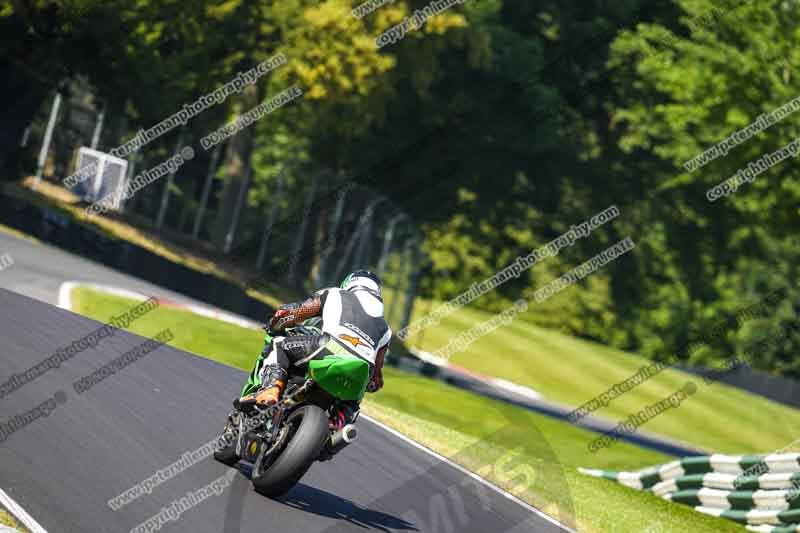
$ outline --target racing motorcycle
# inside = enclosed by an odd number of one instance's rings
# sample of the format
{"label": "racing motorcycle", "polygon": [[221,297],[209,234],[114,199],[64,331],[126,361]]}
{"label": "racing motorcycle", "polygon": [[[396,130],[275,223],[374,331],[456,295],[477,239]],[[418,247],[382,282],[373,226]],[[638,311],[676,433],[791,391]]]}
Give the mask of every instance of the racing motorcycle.
{"label": "racing motorcycle", "polygon": [[[327,461],[357,438],[356,428],[351,424],[341,426],[340,401],[360,399],[370,379],[370,368],[367,362],[344,353],[335,353],[322,359],[310,361],[304,370],[292,365],[281,401],[271,407],[243,406],[231,412],[220,439],[223,445],[214,452],[215,459],[231,467],[241,460],[253,464],[251,480],[255,490],[266,496],[275,497],[286,493],[299,481],[316,460]],[[254,368],[239,397],[258,391],[261,385],[260,372],[264,357],[258,359]],[[320,334],[320,329],[303,325],[288,329],[282,334],[286,336]],[[268,332],[264,341],[268,343],[272,340]]]}

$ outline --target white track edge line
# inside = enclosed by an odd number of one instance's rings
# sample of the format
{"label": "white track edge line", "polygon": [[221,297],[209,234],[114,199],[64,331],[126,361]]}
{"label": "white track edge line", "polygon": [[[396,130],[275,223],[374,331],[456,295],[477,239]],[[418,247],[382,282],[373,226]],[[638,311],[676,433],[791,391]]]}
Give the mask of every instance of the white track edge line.
{"label": "white track edge line", "polygon": [[0,488],[0,501],[9,511],[15,517],[28,529],[33,533],[47,533],[47,531],[34,519],[18,504],[4,491]]}
{"label": "white track edge line", "polygon": [[533,513],[553,524],[571,533],[579,533],[563,523],[499,487],[475,473],[470,471],[454,462],[408,437],[388,426],[362,413],[359,418],[363,418],[410,445],[432,456],[482,484]]}
{"label": "white track edge line", "polygon": [[61,284],[59,288],[58,295],[58,301],[57,306],[63,309],[70,310],[72,309],[71,291],[76,287],[76,282],[66,281]]}
{"label": "white track edge line", "polygon": [[[67,281],[62,283],[59,292],[59,307],[71,310],[71,298],[70,294],[73,289],[80,286],[87,287],[98,291],[139,301],[144,301],[151,297],[141,293],[120,288],[88,282]],[[245,317],[209,307],[204,307],[188,303],[168,301],[177,307],[201,316],[236,325],[243,328],[261,330],[262,325]]]}

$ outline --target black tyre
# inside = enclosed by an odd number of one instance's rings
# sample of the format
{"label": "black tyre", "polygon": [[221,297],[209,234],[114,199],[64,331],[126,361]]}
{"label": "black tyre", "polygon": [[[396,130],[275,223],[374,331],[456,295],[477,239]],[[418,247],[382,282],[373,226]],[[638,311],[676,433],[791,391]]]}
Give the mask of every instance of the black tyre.
{"label": "black tyre", "polygon": [[322,449],[329,435],[329,421],[326,412],[314,405],[307,405],[298,409],[290,415],[286,422],[290,431],[287,445],[271,465],[264,465],[265,458],[262,452],[253,468],[252,481],[256,491],[266,496],[273,497],[282,495],[289,491],[303,476],[319,456]]}

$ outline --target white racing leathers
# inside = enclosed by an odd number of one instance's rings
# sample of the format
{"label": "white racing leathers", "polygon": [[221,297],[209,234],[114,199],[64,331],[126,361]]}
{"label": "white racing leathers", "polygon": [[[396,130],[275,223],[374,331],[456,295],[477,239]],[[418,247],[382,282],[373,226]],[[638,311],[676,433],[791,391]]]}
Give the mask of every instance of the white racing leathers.
{"label": "white racing leathers", "polygon": [[322,332],[328,334],[352,353],[369,362],[371,366],[375,365],[377,355],[380,350],[389,344],[392,332],[383,315],[384,307],[382,300],[370,291],[358,289],[348,291],[337,288],[331,288],[322,292]]}

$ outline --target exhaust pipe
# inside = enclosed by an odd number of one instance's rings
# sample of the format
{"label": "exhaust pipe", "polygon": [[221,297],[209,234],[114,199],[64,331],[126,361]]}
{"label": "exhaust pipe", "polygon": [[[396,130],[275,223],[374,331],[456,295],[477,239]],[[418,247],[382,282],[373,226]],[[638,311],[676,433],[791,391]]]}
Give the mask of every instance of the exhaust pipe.
{"label": "exhaust pipe", "polygon": [[351,424],[349,424],[333,434],[330,438],[327,448],[330,455],[334,455],[356,440],[358,431],[355,426]]}

